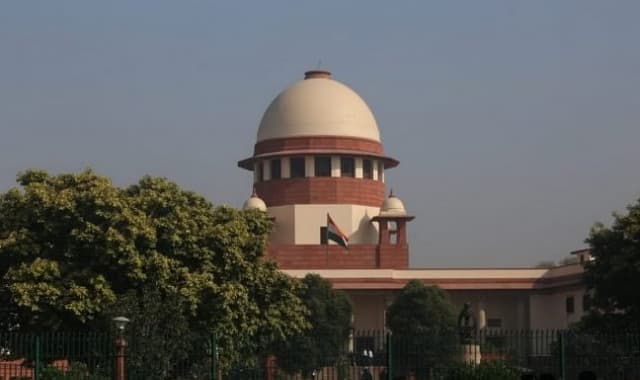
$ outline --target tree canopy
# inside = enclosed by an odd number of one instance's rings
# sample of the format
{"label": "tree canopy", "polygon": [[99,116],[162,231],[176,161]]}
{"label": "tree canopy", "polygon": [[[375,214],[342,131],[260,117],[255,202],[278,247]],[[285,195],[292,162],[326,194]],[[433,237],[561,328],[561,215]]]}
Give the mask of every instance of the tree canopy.
{"label": "tree canopy", "polygon": [[426,286],[418,280],[411,280],[402,290],[387,310],[387,327],[396,335],[448,334],[455,333],[456,325],[456,312],[448,294],[437,286]]}
{"label": "tree canopy", "polygon": [[640,282],[640,199],[633,204],[628,206],[626,214],[614,214],[614,220],[611,227],[606,227],[599,222],[592,227],[589,238],[585,241],[589,244],[594,260],[586,263],[586,282],[592,296],[591,312],[584,321],[589,325],[595,326],[599,324],[602,328],[613,327],[631,327],[638,328],[640,324]]}
{"label": "tree canopy", "polygon": [[387,326],[392,332],[393,351],[407,350],[414,354],[401,358],[396,356],[394,366],[397,373],[408,373],[411,369],[418,379],[428,378],[428,367],[435,365],[443,360],[450,360],[456,351],[456,314],[448,294],[437,286],[426,286],[418,280],[411,280],[401,291],[387,310]]}
{"label": "tree canopy", "polygon": [[330,282],[315,274],[309,274],[302,281],[302,286],[298,293],[309,311],[309,320],[311,328],[303,334],[299,334],[278,345],[274,353],[281,359],[279,366],[290,373],[300,372],[307,377],[311,372],[323,366],[334,365],[340,358],[350,333],[351,325],[352,306],[345,292],[333,289]]}
{"label": "tree canopy", "polygon": [[272,222],[260,211],[241,211],[228,207],[215,207],[202,197],[162,178],[144,177],[137,184],[124,188],[115,187],[109,179],[88,170],[81,173],[54,175],[41,171],[31,170],[18,175],[19,186],[0,195],[0,303],[10,306],[3,313],[16,316],[16,326],[25,331],[75,329],[96,326],[132,289],[142,301],[145,289],[156,288],[160,295],[173,297],[192,328],[218,332],[219,342],[226,354],[255,350],[261,343],[283,338],[307,328],[306,309],[296,294],[298,286],[294,280],[279,272],[273,263],[261,260]]}

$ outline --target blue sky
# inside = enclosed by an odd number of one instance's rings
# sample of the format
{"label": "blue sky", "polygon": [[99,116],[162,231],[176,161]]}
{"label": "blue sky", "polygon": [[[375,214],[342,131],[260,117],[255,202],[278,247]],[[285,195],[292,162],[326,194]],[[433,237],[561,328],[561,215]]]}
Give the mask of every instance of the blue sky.
{"label": "blue sky", "polygon": [[640,198],[640,22],[640,1],[573,1],[293,2],[117,1],[3,1],[0,5],[0,192],[14,186],[16,172],[33,167],[64,173],[90,167],[126,186],[146,174],[165,176],[217,203],[240,205],[251,191],[250,174],[236,167],[236,161],[250,155],[262,113],[276,93],[302,77],[304,70],[322,67],[361,94],[376,114],[386,152],[402,162],[387,174],[387,182],[417,217],[410,225],[411,261],[414,267],[471,266],[522,266],[566,256],[571,250],[581,248],[593,221],[611,222],[610,213]]}

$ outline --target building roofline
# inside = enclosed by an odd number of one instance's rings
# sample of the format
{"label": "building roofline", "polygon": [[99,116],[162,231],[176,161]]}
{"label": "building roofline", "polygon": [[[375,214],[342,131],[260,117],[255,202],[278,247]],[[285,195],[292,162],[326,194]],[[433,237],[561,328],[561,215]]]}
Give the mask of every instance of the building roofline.
{"label": "building roofline", "polygon": [[411,269],[404,270],[386,269],[342,269],[282,270],[287,274],[294,277],[301,278],[310,273],[315,273],[331,281],[337,289],[401,289],[408,282],[415,279],[428,284],[437,285],[445,289],[456,290],[498,290],[502,289],[523,290],[550,289],[576,285],[582,283],[583,273],[582,266],[575,265],[571,268],[566,267],[559,271],[545,268],[495,269]]}
{"label": "building roofline", "polygon": [[286,156],[297,156],[320,155],[340,155],[355,156],[367,158],[377,159],[383,162],[385,169],[393,168],[399,165],[399,161],[383,154],[379,154],[354,150],[340,149],[301,149],[299,150],[290,150],[260,154],[238,161],[238,167],[248,170],[253,171],[253,163],[260,160]]}

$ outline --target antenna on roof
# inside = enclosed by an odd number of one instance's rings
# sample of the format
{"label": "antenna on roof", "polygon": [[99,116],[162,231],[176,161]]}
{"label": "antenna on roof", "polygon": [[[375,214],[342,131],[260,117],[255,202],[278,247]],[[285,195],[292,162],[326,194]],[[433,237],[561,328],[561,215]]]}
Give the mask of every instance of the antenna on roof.
{"label": "antenna on roof", "polygon": [[320,59],[318,59],[317,69],[320,69],[322,65],[322,60]]}

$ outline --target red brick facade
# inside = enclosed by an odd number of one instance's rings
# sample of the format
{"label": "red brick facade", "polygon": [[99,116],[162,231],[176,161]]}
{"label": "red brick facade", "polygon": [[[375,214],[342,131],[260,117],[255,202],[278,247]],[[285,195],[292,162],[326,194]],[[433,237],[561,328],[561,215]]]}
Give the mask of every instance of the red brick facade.
{"label": "red brick facade", "polygon": [[315,177],[311,178],[298,178],[280,179],[256,183],[255,187],[258,195],[263,199],[268,207],[296,204],[353,204],[380,207],[385,197],[385,187],[383,182],[374,180],[343,177]]}
{"label": "red brick facade", "polygon": [[[253,184],[258,195],[268,207],[288,205],[327,204],[338,204],[380,207],[385,198],[385,185],[383,181],[365,178],[343,177],[326,177],[280,178],[262,181],[263,176],[259,174],[261,180]],[[348,251],[339,246],[311,245],[282,245],[272,244],[267,248],[266,258],[276,261],[282,269],[407,269],[409,264],[407,239],[403,236],[392,245],[387,236],[380,244],[351,244]],[[372,159],[376,170],[380,170],[378,164],[386,169],[397,166],[399,161],[384,155],[383,145],[378,141],[364,138],[345,136],[293,136],[260,141],[255,144],[253,156],[237,163],[239,167],[253,171],[254,164],[281,157],[325,155],[346,156]],[[399,233],[405,234],[404,225]]]}
{"label": "red brick facade", "polygon": [[278,152],[306,150],[331,149],[335,150],[358,151],[365,153],[383,154],[383,146],[377,141],[354,137],[336,136],[301,136],[267,140],[256,143],[254,147],[254,155]]}
{"label": "red brick facade", "polygon": [[344,136],[300,136],[286,138],[270,139],[256,143],[254,147],[254,156],[237,162],[239,167],[249,170],[253,170],[253,163],[262,159],[286,156],[290,155],[339,154],[376,158],[382,162],[385,168],[391,168],[397,166],[400,162],[390,157],[384,156],[383,148],[380,142],[363,138]]}
{"label": "red brick facade", "polygon": [[267,259],[275,260],[281,269],[407,269],[409,264],[408,259],[408,253],[409,249],[407,245],[385,245],[359,244],[357,245],[350,245],[348,250],[336,245],[284,245],[270,245],[267,250]]}

